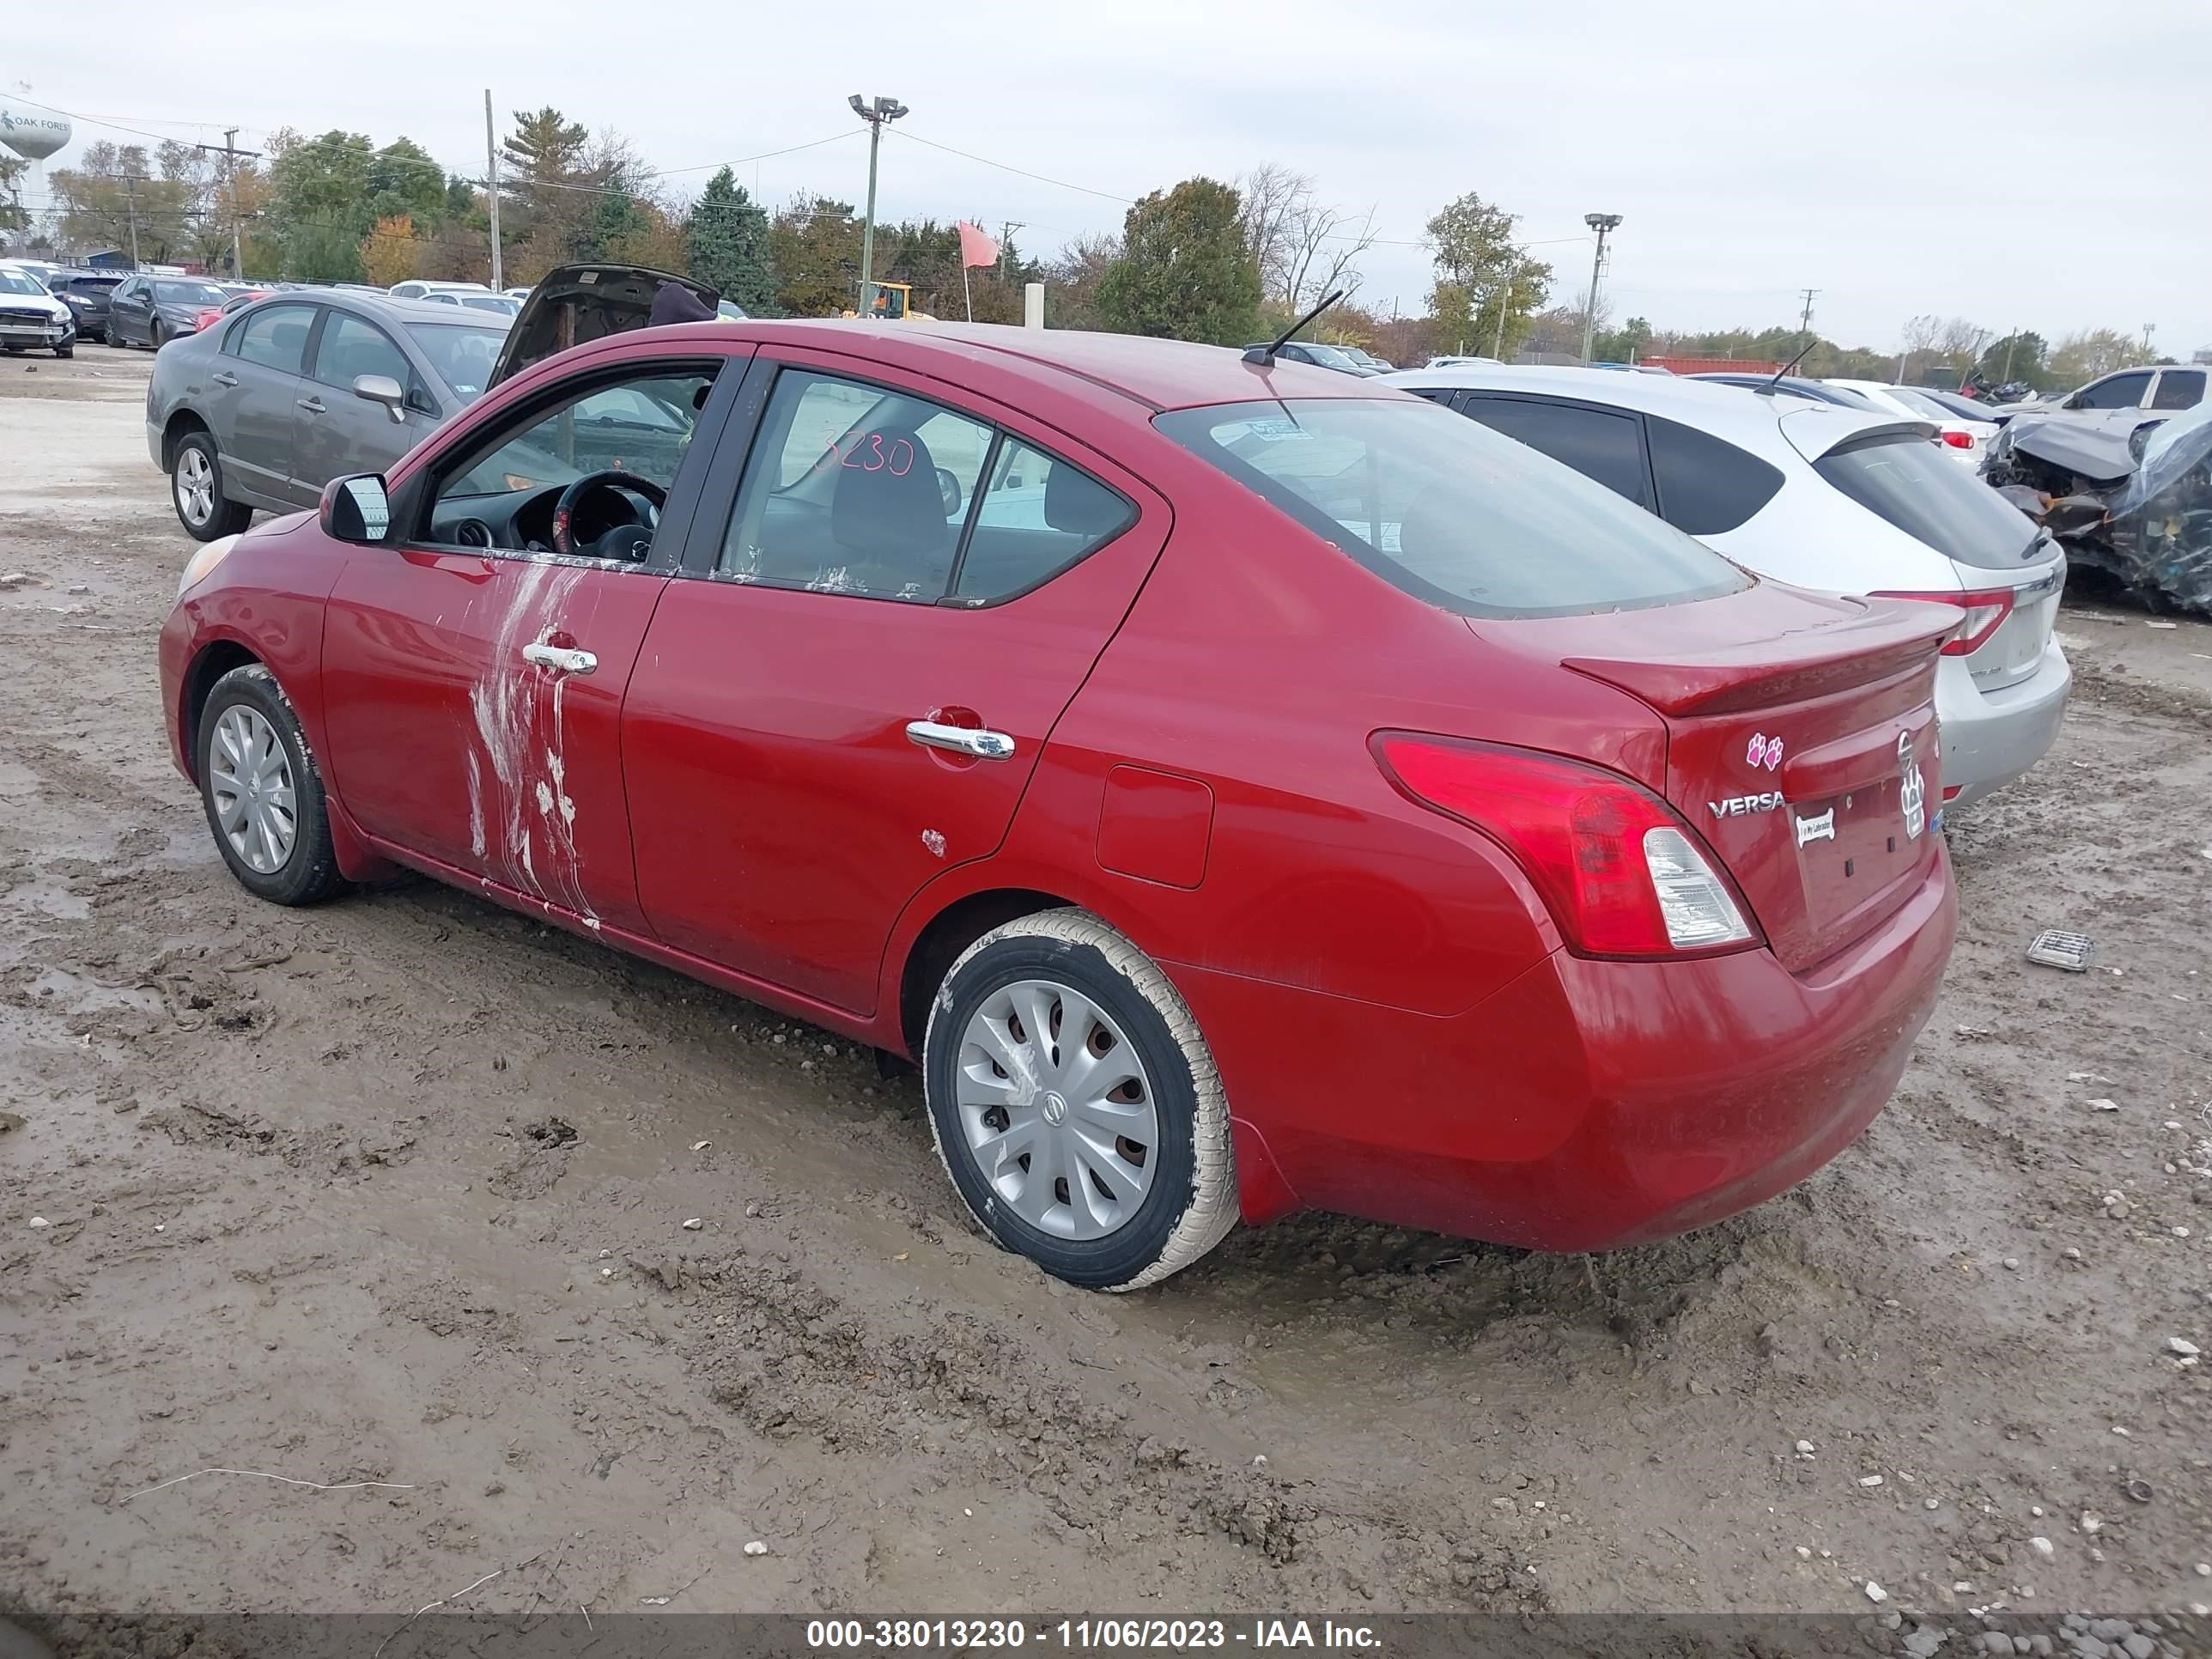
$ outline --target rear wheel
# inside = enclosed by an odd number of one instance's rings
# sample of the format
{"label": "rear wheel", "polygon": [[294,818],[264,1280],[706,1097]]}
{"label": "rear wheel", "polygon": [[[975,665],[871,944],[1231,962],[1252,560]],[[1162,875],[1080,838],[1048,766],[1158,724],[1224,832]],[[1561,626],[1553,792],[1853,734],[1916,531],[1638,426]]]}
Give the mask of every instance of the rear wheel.
{"label": "rear wheel", "polygon": [[256,662],[231,671],[216,682],[202,712],[198,729],[198,772],[206,816],[219,853],[239,882],[257,896],[283,905],[305,905],[330,897],[347,885],[337,870],[319,769],[289,700],[267,667]]}
{"label": "rear wheel", "polygon": [[1208,1049],[1185,1002],[1158,966],[1097,916],[1067,908],[1018,919],[987,933],[955,962],[933,1002],[924,1048],[925,1091],[939,1153],[971,1214],[1002,1247],[1028,1256],[1054,1275],[1089,1289],[1131,1290],[1161,1280],[1207,1253],[1238,1218],[1226,1099]]}
{"label": "rear wheel", "polygon": [[225,499],[220,457],[211,434],[201,429],[185,434],[173,446],[171,462],[173,502],[181,524],[194,539],[205,542],[244,531],[251,519],[251,507]]}

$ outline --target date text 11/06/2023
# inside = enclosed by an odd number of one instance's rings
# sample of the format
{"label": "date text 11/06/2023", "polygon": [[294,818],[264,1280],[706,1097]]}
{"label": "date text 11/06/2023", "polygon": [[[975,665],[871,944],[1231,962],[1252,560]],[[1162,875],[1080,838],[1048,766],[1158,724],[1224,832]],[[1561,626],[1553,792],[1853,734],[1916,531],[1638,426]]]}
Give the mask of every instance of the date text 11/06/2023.
{"label": "date text 11/06/2023", "polygon": [[1034,1626],[1021,1619],[938,1619],[814,1620],[806,1624],[807,1647],[824,1652],[1016,1649],[1031,1645],[1058,1651],[1257,1649],[1339,1649],[1374,1652],[1382,1645],[1380,1634],[1370,1626],[1326,1620],[1255,1618],[1247,1620],[1112,1618],[1063,1620]]}

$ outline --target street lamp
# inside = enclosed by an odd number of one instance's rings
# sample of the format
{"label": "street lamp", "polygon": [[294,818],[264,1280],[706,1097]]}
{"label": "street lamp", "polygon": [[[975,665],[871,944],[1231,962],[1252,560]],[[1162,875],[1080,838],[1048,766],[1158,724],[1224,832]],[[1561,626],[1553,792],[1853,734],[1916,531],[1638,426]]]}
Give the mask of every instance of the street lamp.
{"label": "street lamp", "polygon": [[1603,264],[1607,236],[1622,222],[1622,215],[1592,213],[1585,216],[1585,224],[1596,234],[1596,246],[1586,311],[1582,353],[1585,364],[1591,360],[1594,343],[1595,321],[1599,294],[1600,277]]}
{"label": "street lamp", "polygon": [[864,319],[872,315],[875,293],[872,275],[872,248],[879,142],[884,125],[910,112],[896,98],[878,96],[871,100],[854,94],[848,99],[850,108],[871,126],[870,162],[861,264],[859,315]]}

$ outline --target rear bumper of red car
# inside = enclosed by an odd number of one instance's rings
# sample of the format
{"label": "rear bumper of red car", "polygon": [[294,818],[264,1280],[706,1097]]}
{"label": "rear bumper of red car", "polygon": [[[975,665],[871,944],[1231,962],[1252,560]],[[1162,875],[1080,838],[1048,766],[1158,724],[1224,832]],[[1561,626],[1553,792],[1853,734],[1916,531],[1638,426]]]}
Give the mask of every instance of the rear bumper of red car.
{"label": "rear bumper of red car", "polygon": [[1856,1138],[1887,1103],[1932,1006],[1956,927],[1956,899],[1947,854],[1940,854],[1921,890],[1873,933],[1814,969],[1793,975],[1763,950],[1678,963],[1601,963],[1558,952],[1467,1013],[1440,1019],[1184,967],[1170,969],[1209,1038],[1230,1096],[1248,1217],[1311,1206],[1498,1243],[1560,1252],[1636,1245],[1723,1219],[1802,1182]]}

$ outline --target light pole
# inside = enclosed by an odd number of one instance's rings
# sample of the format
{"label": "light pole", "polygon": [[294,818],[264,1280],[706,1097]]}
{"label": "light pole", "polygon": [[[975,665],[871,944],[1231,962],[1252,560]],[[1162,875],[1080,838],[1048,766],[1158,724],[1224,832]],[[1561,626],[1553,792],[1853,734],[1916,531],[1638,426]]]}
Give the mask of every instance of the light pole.
{"label": "light pole", "polygon": [[1621,215],[1593,213],[1585,216],[1585,224],[1596,234],[1596,247],[1586,311],[1582,353],[1585,363],[1590,361],[1594,344],[1595,323],[1599,292],[1600,279],[1604,260],[1607,236],[1622,222]]}
{"label": "light pole", "polygon": [[848,98],[849,106],[871,128],[870,162],[864,234],[858,315],[864,319],[872,315],[873,303],[872,251],[879,142],[884,125],[910,112],[896,98],[878,96],[870,100],[854,94]]}

